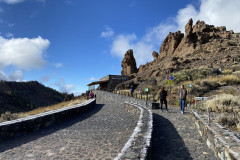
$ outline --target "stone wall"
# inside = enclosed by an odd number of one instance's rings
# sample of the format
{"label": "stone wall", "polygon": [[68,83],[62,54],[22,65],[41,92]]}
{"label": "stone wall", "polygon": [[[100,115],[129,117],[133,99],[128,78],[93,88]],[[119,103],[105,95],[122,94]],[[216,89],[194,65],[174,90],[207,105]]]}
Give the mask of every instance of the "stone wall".
{"label": "stone wall", "polygon": [[43,128],[53,124],[57,122],[63,121],[69,118],[84,112],[88,110],[93,107],[96,103],[96,99],[91,99],[81,104],[59,109],[30,116],[23,118],[18,119],[16,120],[8,121],[0,123],[0,141],[1,141],[7,138],[13,137],[16,133],[29,132],[37,130],[41,128]]}
{"label": "stone wall", "polygon": [[104,104],[122,104],[127,111],[131,112],[135,112],[135,114],[140,114],[139,119],[137,125],[134,130],[130,138],[116,158],[113,160],[132,159],[139,159],[144,160],[149,158],[151,154],[151,146],[152,132],[153,122],[152,113],[150,109],[148,108],[152,108],[155,105],[157,105],[153,102],[147,101],[140,99],[135,98],[122,95],[116,94],[110,92],[100,91],[97,90],[93,92],[96,94],[96,99],[97,103]]}
{"label": "stone wall", "polygon": [[135,104],[141,106],[146,106],[148,108],[153,109],[158,108],[159,104],[151,101],[147,101],[142,99],[135,98],[123,95],[111,93],[112,92],[108,92],[96,90],[95,89],[94,94],[96,94],[96,102],[100,104],[117,104],[121,104],[128,103]]}
{"label": "stone wall", "polygon": [[240,140],[232,133],[217,123],[213,121],[210,123],[208,123],[208,117],[205,115],[201,115],[194,111],[191,112],[192,118],[199,133],[203,140],[205,140],[209,148],[214,151],[216,157],[217,157],[222,160],[236,160],[240,159]]}

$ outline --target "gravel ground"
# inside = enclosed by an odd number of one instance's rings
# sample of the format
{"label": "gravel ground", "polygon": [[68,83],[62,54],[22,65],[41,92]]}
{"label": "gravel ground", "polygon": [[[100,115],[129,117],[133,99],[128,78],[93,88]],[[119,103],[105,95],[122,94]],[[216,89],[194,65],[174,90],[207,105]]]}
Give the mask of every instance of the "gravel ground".
{"label": "gravel ground", "polygon": [[204,141],[201,138],[199,134],[195,128],[190,116],[191,116],[187,110],[184,115],[180,113],[180,108],[171,107],[168,113],[166,110],[160,111],[162,110],[154,110],[153,113],[153,138],[152,145],[153,143],[152,156],[152,160],[217,160],[214,154],[208,147]]}
{"label": "gravel ground", "polygon": [[118,154],[131,135],[137,123],[138,115],[132,115],[124,110],[123,106],[107,104],[109,105],[98,105],[92,110],[78,117],[75,117],[69,120],[41,130],[27,134],[19,135],[12,139],[0,143],[0,159],[9,160],[25,160],[54,159],[58,160],[62,159],[81,160],[111,160]]}

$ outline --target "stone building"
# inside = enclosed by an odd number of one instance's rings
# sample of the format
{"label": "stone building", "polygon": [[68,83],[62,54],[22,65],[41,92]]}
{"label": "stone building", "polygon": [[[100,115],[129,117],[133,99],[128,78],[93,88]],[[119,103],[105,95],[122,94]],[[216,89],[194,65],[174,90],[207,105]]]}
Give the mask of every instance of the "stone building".
{"label": "stone building", "polygon": [[96,89],[100,90],[109,91],[113,91],[118,84],[123,82],[129,80],[129,77],[128,76],[114,75],[108,75],[102,78],[99,81],[95,81],[87,85],[88,87],[89,85],[89,90],[95,90],[95,85],[99,85],[100,86]]}

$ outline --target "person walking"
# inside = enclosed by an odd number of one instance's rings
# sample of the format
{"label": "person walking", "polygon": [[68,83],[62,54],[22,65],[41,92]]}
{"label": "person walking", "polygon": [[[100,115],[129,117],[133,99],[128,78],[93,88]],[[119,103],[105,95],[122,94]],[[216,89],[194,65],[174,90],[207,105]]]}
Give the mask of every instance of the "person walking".
{"label": "person walking", "polygon": [[134,87],[135,86],[131,85],[130,90],[131,95],[133,98]]}
{"label": "person walking", "polygon": [[166,96],[167,98],[167,91],[163,88],[165,87],[161,87],[160,92],[160,108],[162,111],[163,105],[164,102],[167,112],[168,110],[167,105],[167,101]]}
{"label": "person walking", "polygon": [[187,91],[184,87],[184,85],[181,85],[181,88],[179,89],[179,93],[178,91],[180,105],[181,113],[184,114],[184,109],[186,101],[187,93]]}

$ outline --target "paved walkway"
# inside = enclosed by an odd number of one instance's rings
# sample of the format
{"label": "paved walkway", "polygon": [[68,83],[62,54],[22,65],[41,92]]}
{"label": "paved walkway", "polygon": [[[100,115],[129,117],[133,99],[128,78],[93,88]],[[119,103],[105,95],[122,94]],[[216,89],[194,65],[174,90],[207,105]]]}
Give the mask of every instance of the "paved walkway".
{"label": "paved walkway", "polygon": [[203,141],[200,136],[196,129],[195,129],[190,116],[189,112],[182,114],[180,113],[180,109],[175,107],[170,109],[168,114],[164,109],[162,113],[159,109],[153,111],[153,145],[152,160],[215,160],[217,159],[214,154]]}
{"label": "paved walkway", "polygon": [[132,133],[137,123],[138,117],[124,111],[123,106],[109,105],[97,105],[94,109],[80,116],[67,121],[39,131],[17,136],[13,139],[5,141],[0,143],[0,160],[38,160],[42,159],[59,160],[73,159],[80,160],[107,160],[114,159],[128,140]]}

